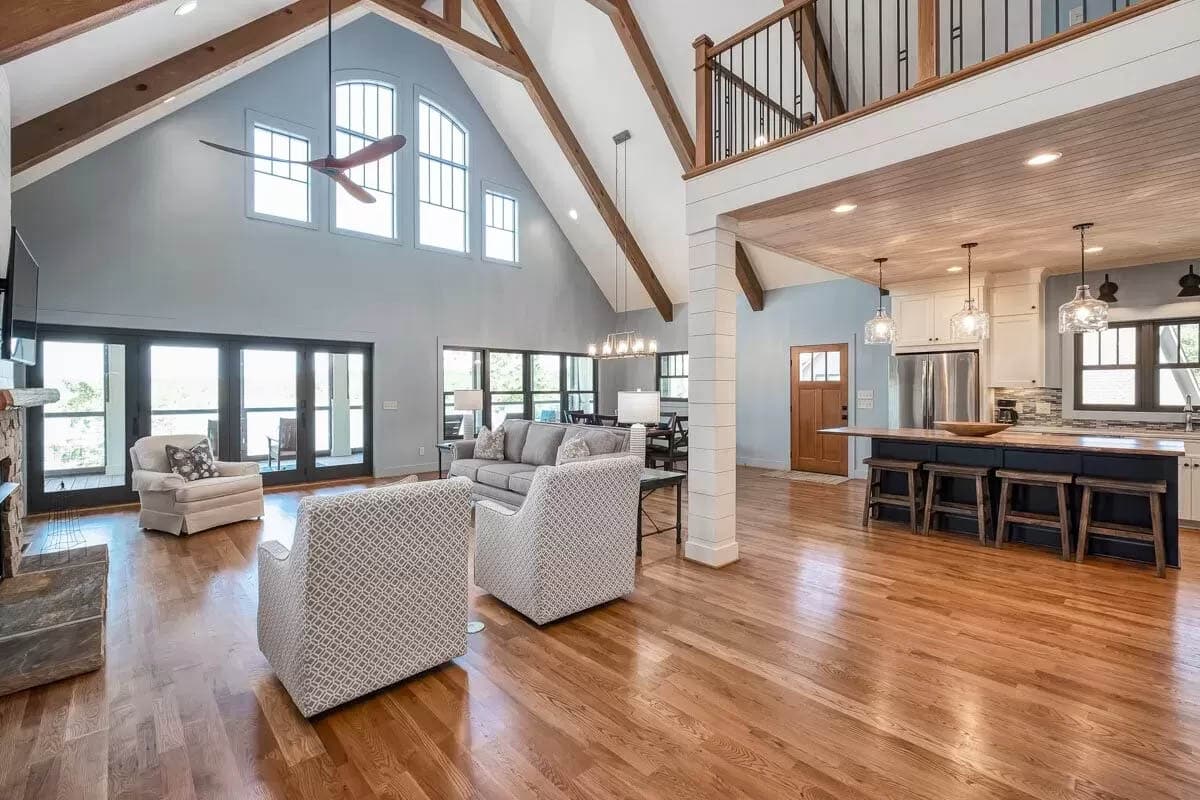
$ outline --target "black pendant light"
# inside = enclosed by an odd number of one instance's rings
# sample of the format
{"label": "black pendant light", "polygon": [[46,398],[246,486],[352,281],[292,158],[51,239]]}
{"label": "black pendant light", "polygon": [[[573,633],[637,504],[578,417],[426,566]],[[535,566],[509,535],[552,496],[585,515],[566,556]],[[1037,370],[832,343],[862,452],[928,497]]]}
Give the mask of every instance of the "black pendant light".
{"label": "black pendant light", "polygon": [[1109,304],[1114,304],[1118,302],[1116,294],[1119,288],[1118,284],[1111,281],[1109,276],[1106,272],[1104,282],[1099,286],[1098,293],[1098,299]]}
{"label": "black pendant light", "polygon": [[1194,269],[1194,264],[1189,264],[1189,268],[1188,273],[1182,276],[1179,280],[1179,285],[1182,287],[1177,296],[1180,297],[1195,297],[1200,296],[1200,275],[1195,274]]}

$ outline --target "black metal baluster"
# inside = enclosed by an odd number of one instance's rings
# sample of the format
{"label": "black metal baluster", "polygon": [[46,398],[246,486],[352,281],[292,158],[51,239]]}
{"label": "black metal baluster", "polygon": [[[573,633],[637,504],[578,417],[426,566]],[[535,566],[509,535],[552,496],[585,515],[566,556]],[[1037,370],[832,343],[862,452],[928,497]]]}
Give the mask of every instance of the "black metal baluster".
{"label": "black metal baluster", "polygon": [[[844,33],[843,38],[844,46],[844,79],[845,95],[844,99],[847,106],[846,110],[849,110],[848,106],[850,102],[851,95],[850,88],[850,78],[848,68],[849,53],[848,22],[848,4],[849,0],[844,0]],[[831,40],[833,31],[831,26],[830,31]]]}
{"label": "black metal baluster", "polygon": [[981,62],[986,60],[986,5],[985,7],[986,0],[980,0],[981,40]]}
{"label": "black metal baluster", "polygon": [[861,101],[864,108],[867,104],[866,78],[865,67],[865,0],[860,0],[860,72],[862,84],[862,90]]}
{"label": "black metal baluster", "polygon": [[878,99],[882,101],[883,95],[883,69],[882,52],[883,48],[882,35],[882,3],[877,3],[877,28],[878,50],[877,56],[878,72]]}
{"label": "black metal baluster", "polygon": [[1029,26],[1028,33],[1029,43],[1032,44],[1034,40],[1034,31],[1033,4],[1033,0],[1029,0],[1028,5],[1028,22]]}
{"label": "black metal baluster", "polygon": [[1059,0],[1055,0],[1054,6],[1055,14],[1055,33],[1060,32],[1060,5]]}
{"label": "black metal baluster", "polygon": [[1009,49],[1009,0],[1003,0],[1004,4],[1004,48],[1003,52],[1007,53]]}

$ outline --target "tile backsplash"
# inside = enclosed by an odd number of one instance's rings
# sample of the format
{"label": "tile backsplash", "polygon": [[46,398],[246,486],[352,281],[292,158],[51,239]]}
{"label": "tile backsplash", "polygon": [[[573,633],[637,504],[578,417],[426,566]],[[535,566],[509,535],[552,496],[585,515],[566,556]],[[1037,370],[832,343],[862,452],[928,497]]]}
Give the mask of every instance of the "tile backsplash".
{"label": "tile backsplash", "polygon": [[1100,429],[1112,426],[1151,431],[1183,431],[1184,422],[1142,421],[1113,421],[1086,419],[1064,419],[1062,413],[1062,390],[1051,388],[996,388],[995,399],[1008,399],[1017,401],[1018,426],[1068,427],[1086,429]]}

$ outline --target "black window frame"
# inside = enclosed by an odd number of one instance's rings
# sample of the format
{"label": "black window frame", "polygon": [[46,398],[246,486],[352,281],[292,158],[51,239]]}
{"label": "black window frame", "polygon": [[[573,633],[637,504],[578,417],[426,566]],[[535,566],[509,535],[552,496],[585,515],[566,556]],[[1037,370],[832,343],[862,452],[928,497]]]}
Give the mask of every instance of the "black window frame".
{"label": "black window frame", "polygon": [[[480,389],[483,393],[482,425],[490,427],[491,421],[493,394],[522,394],[522,414],[525,419],[533,419],[534,395],[545,395],[553,392],[533,390],[532,365],[534,356],[546,355],[559,357],[559,421],[566,419],[569,411],[576,410],[569,407],[572,397],[583,394],[591,394],[593,408],[599,412],[599,359],[584,352],[540,350],[528,350],[498,347],[490,348],[467,345],[442,345],[442,359],[439,363],[439,381],[438,394],[441,400],[437,441],[443,441],[446,422],[447,396],[454,393],[445,389],[444,358],[445,351],[466,351],[480,353],[479,376]],[[522,356],[522,392],[492,391],[490,383],[490,358],[493,353],[516,354]],[[592,390],[573,390],[568,388],[568,361],[570,357],[589,358],[592,363]]]}
{"label": "black window frame", "polygon": [[660,394],[660,400],[666,402],[677,402],[684,403],[688,402],[688,398],[670,396],[663,391],[663,378],[669,378],[676,379],[680,378],[689,379],[690,367],[690,357],[687,370],[681,374],[663,372],[663,362],[664,358],[689,355],[688,351],[662,351],[658,353],[655,363],[656,369],[655,385]]}
{"label": "black window frame", "polygon": [[[1074,344],[1074,385],[1073,409],[1083,411],[1157,412],[1169,413],[1182,411],[1183,405],[1165,405],[1160,402],[1158,377],[1161,369],[1200,368],[1200,362],[1164,362],[1160,360],[1158,341],[1160,327],[1195,324],[1200,326],[1200,317],[1173,318],[1110,323],[1109,328],[1132,328],[1136,330],[1135,341],[1136,350],[1135,365],[1097,365],[1084,367],[1083,362],[1083,334],[1076,334]],[[1135,373],[1135,402],[1131,405],[1097,404],[1085,404],[1082,397],[1082,374],[1088,369],[1132,368]],[[1193,397],[1194,402],[1200,403],[1200,397]]]}

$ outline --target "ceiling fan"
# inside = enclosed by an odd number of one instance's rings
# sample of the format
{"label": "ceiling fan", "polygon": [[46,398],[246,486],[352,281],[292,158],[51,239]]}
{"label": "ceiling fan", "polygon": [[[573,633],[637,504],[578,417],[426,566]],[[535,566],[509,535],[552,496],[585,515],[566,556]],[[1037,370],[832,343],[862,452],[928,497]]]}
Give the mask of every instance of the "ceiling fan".
{"label": "ceiling fan", "polygon": [[[397,152],[406,144],[406,138],[402,135],[392,135],[373,142],[355,152],[339,157],[331,155],[307,161],[299,161],[260,155],[241,149],[200,139],[203,144],[221,151],[249,158],[288,164],[300,164],[327,176],[353,197],[363,203],[373,203],[377,200],[365,189],[352,181],[346,173],[350,169],[374,162]],[[331,144],[335,141],[332,54],[332,0],[328,0],[327,41],[329,140]]]}

